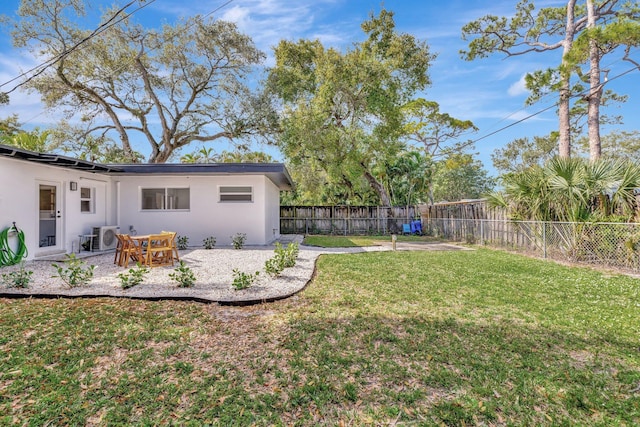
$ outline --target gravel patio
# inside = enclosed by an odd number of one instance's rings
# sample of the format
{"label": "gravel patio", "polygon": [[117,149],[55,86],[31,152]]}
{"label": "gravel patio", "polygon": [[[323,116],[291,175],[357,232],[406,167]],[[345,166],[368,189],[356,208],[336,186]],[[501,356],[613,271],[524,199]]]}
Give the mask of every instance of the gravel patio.
{"label": "gravel patio", "polygon": [[[122,289],[120,280],[117,275],[128,270],[114,264],[114,251],[82,257],[87,265],[95,265],[94,276],[88,285],[70,289],[58,278],[53,277],[57,271],[50,264],[64,262],[64,255],[47,260],[25,261],[25,269],[33,271],[32,280],[27,289],[2,287],[0,291],[0,297],[16,298],[33,297],[47,298],[68,297],[119,297],[157,300],[162,299],[188,300],[233,305],[245,305],[273,301],[289,297],[302,290],[312,278],[316,260],[320,254],[335,253],[350,253],[392,250],[391,243],[361,248],[323,248],[301,245],[295,267],[285,269],[280,277],[272,278],[264,272],[265,261],[274,256],[274,246],[248,246],[240,250],[229,247],[218,247],[209,250],[200,248],[180,250],[180,258],[196,275],[195,285],[190,288],[180,288],[169,276],[175,267],[157,267],[150,270],[141,284],[128,289]],[[246,273],[261,272],[252,287],[237,291],[231,286],[234,268]],[[444,243],[412,244],[399,244],[396,250],[457,250],[465,248]],[[280,240],[283,246],[292,241],[302,243],[302,235],[287,235]],[[4,274],[17,270],[19,266],[4,267],[0,272]]]}

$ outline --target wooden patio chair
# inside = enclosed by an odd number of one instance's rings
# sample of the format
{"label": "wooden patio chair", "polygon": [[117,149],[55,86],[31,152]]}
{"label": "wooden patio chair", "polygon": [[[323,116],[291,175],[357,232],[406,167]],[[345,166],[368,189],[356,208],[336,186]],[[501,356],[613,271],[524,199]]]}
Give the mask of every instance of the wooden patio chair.
{"label": "wooden patio chair", "polygon": [[122,257],[122,261],[121,266],[128,267],[129,260],[131,260],[137,263],[145,264],[146,262],[145,256],[142,247],[140,243],[134,240],[128,235],[121,235],[123,240]]}
{"label": "wooden patio chair", "polygon": [[146,250],[146,264],[151,267],[171,265],[174,266],[173,250],[171,243],[171,235],[166,233],[164,234],[159,234],[149,235]]}
{"label": "wooden patio chair", "polygon": [[114,264],[117,264],[118,266],[122,266],[123,260],[123,249],[125,244],[123,239],[123,235],[121,234],[116,234],[117,243],[115,251],[114,260]]}
{"label": "wooden patio chair", "polygon": [[170,243],[173,249],[172,250],[172,255],[175,260],[179,262],[180,261],[179,256],[176,240],[177,233],[176,232],[166,231],[161,231],[161,234],[166,234],[170,235]]}

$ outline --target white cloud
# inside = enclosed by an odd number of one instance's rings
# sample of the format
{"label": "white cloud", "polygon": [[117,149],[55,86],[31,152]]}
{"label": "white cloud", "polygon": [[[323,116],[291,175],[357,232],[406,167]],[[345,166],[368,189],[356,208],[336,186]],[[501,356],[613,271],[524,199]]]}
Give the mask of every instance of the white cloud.
{"label": "white cloud", "polygon": [[524,95],[528,95],[529,91],[526,86],[525,78],[526,74],[523,74],[520,79],[511,85],[509,87],[507,91],[508,95],[514,97]]}

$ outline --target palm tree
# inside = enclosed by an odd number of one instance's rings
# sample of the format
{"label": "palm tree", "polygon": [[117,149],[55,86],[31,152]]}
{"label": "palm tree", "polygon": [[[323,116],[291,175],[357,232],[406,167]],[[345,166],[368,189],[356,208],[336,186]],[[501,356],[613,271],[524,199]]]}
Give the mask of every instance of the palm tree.
{"label": "palm tree", "polygon": [[628,221],[632,219],[637,209],[635,190],[640,188],[640,167],[630,162],[609,160],[604,159],[591,162],[578,158],[562,158],[556,157],[547,162],[544,167],[535,166],[520,172],[513,173],[503,176],[504,192],[491,194],[488,202],[493,206],[505,207],[513,218],[547,221],[561,221],[578,222],[608,219],[615,214],[623,215]]}

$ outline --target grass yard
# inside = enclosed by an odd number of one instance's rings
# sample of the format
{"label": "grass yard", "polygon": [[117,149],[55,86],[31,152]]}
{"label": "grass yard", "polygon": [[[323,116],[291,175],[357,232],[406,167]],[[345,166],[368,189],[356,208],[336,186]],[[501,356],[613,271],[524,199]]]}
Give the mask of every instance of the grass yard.
{"label": "grass yard", "polygon": [[126,424],[165,425],[389,425],[637,425],[640,421],[640,395],[634,391],[640,383],[640,281],[624,276],[609,276],[588,269],[568,267],[492,250],[438,252],[381,252],[321,256],[316,277],[306,290],[294,298],[266,305],[238,308],[183,302],[151,302],[110,299],[0,300],[0,425],[111,425]]}

